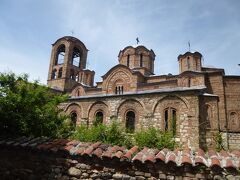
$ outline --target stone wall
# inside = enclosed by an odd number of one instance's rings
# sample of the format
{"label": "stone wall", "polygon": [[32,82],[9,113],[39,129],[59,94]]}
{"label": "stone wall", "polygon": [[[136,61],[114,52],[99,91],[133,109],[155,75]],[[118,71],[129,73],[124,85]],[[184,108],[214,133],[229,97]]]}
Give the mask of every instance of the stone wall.
{"label": "stone wall", "polygon": [[233,149],[240,149],[240,133],[235,133],[227,132],[229,133],[224,132],[226,133],[222,133],[222,137],[224,142],[224,146],[227,150],[227,148],[235,150]]}
{"label": "stone wall", "polygon": [[180,144],[185,147],[190,145],[195,148],[199,148],[199,99],[196,92],[193,91],[191,92],[166,93],[152,94],[148,94],[125,96],[118,96],[86,98],[78,98],[70,100],[68,103],[63,104],[63,108],[67,114],[71,114],[71,112],[77,113],[77,124],[87,124],[92,125],[95,118],[96,112],[101,111],[103,114],[103,124],[109,124],[114,119],[123,124],[124,126],[126,123],[126,115],[128,111],[133,111],[135,114],[135,130],[141,130],[142,128],[146,128],[153,127],[158,128],[164,131],[165,129],[165,110],[169,108],[176,110],[176,137],[180,140]]}
{"label": "stone wall", "polygon": [[202,150],[194,151],[190,149],[170,151],[166,149],[160,151],[146,148],[139,150],[136,146],[128,150],[123,147],[114,146],[98,143],[93,144],[67,140],[63,139],[59,140],[50,140],[46,138],[23,138],[12,139],[6,138],[4,139],[0,138],[0,171],[1,179],[54,179],[65,180],[86,179],[90,180],[95,179],[103,179],[148,180],[153,180],[157,179],[164,180],[169,179],[176,180],[219,179],[217,180],[228,179],[240,179],[239,171],[239,157],[240,151],[230,153],[225,151],[218,153],[214,151],[209,151],[205,154]]}
{"label": "stone wall", "polygon": [[238,77],[236,77],[226,76],[224,79],[225,84],[224,89],[225,87],[226,106],[227,121],[226,125],[228,129],[228,131],[233,132],[240,132],[240,90],[240,78]]}

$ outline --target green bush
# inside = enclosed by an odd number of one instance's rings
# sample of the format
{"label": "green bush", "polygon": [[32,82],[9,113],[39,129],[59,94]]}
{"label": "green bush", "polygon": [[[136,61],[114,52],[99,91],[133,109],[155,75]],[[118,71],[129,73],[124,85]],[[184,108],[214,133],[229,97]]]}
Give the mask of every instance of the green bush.
{"label": "green bush", "polygon": [[216,149],[218,152],[222,150],[224,150],[224,145],[223,141],[222,134],[223,133],[220,132],[216,133],[213,137],[213,138],[216,144]]}
{"label": "green bush", "polygon": [[129,137],[128,139],[124,129],[120,124],[114,121],[108,126],[101,124],[94,124],[94,126],[88,127],[86,125],[82,125],[76,128],[76,130],[71,137],[80,141],[87,142],[95,142],[100,141],[104,143],[115,145],[118,145],[130,147],[132,145]]}
{"label": "green bush", "polygon": [[163,132],[155,128],[150,128],[146,130],[139,131],[135,133],[127,133],[127,130],[120,124],[115,121],[113,121],[109,126],[98,124],[94,126],[88,127],[83,125],[78,127],[74,134],[73,134],[72,138],[85,142],[94,142],[101,141],[101,142],[113,145],[125,146],[125,147],[129,148],[135,145],[139,146],[141,148],[145,147],[162,149],[165,148],[174,149],[177,145],[174,140],[173,136],[171,133]]}
{"label": "green bush", "polygon": [[99,141],[104,142],[106,141],[107,133],[107,127],[101,124],[97,124],[99,125],[93,126],[90,128],[89,128],[85,125],[78,126],[72,136],[72,138],[76,139],[83,142],[95,142]]}
{"label": "green bush", "polygon": [[168,132],[163,132],[158,129],[151,127],[150,128],[146,130],[142,130],[135,133],[134,137],[137,145],[142,148],[145,147],[153,148],[164,149],[162,148],[174,149],[177,145],[175,141],[172,133]]}

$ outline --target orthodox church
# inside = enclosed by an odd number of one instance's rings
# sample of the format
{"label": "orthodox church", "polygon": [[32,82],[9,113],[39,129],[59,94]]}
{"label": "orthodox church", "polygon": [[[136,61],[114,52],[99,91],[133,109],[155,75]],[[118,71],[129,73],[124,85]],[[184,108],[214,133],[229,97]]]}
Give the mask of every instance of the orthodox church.
{"label": "orthodox church", "polygon": [[176,140],[183,146],[190,146],[194,148],[200,147],[204,149],[216,146],[216,137],[221,134],[225,146],[231,149],[240,148],[240,76],[229,75],[225,75],[224,69],[218,68],[210,68],[202,66],[202,54],[198,52],[187,52],[178,56],[177,60],[179,67],[179,74],[175,75],[170,74],[166,75],[154,75],[154,69],[155,55],[154,51],[142,45],[132,46],[128,46],[119,51],[118,58],[118,64],[110,69],[102,77],[102,82],[97,82],[94,86],[94,78],[95,72],[86,68],[88,49],[79,39],[71,36],[66,36],[59,39],[52,45],[52,49],[48,77],[48,86],[57,91],[70,94],[69,98],[67,102],[61,105],[65,112],[70,115],[71,119],[76,125],[83,124],[92,125],[95,120],[105,124],[111,123],[111,121],[116,120],[121,123],[129,130],[135,131],[150,127],[160,128],[163,131],[172,131]]}

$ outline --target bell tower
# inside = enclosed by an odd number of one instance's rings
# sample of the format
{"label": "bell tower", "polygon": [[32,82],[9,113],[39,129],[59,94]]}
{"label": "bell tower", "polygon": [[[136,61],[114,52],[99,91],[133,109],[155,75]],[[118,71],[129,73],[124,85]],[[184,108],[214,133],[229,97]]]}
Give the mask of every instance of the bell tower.
{"label": "bell tower", "polygon": [[71,92],[72,88],[79,83],[84,82],[84,85],[91,86],[93,85],[94,76],[95,72],[94,71],[86,70],[87,56],[88,50],[84,44],[78,39],[74,37],[70,36],[66,36],[57,40],[52,46],[52,51],[51,56],[47,83],[49,87],[65,92]]}

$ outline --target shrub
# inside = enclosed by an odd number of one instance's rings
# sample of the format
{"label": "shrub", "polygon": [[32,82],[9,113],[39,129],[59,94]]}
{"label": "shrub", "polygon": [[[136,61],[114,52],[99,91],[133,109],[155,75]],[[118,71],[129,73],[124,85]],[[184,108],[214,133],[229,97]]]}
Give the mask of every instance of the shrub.
{"label": "shrub", "polygon": [[224,150],[224,145],[223,141],[222,134],[223,133],[220,132],[216,133],[213,137],[213,138],[216,144],[216,150],[219,151]]}
{"label": "shrub", "polygon": [[150,128],[147,130],[143,130],[132,134],[127,132],[126,128],[122,127],[123,126],[115,121],[113,121],[109,126],[101,124],[98,124],[94,126],[88,127],[84,125],[79,126],[76,130],[72,137],[73,138],[83,142],[94,142],[101,141],[101,142],[109,144],[114,145],[124,146],[128,148],[132,147],[133,145],[137,145],[141,148],[145,147],[162,149],[165,148],[174,149],[177,145],[174,140],[173,135],[170,133],[165,133],[155,128]]}
{"label": "shrub", "polygon": [[127,136],[124,130],[120,124],[114,121],[108,126],[101,124],[94,124],[94,126],[88,127],[86,125],[82,125],[76,128],[76,130],[72,136],[72,138],[85,142],[95,142],[100,141],[104,143],[115,145],[120,145],[122,146],[127,145],[128,147],[131,146],[130,140]]}
{"label": "shrub", "polygon": [[83,142],[95,142],[99,141],[104,142],[106,141],[107,134],[106,131],[107,127],[105,125],[99,124],[95,126],[93,126],[89,128],[85,125],[78,126],[72,136],[72,138],[79,140]]}
{"label": "shrub", "polygon": [[137,145],[142,148],[145,147],[153,148],[164,149],[162,148],[174,149],[177,145],[171,132],[162,132],[156,128],[150,127],[150,128],[146,130],[142,130],[135,133],[134,137]]}

